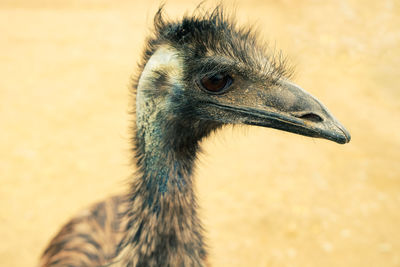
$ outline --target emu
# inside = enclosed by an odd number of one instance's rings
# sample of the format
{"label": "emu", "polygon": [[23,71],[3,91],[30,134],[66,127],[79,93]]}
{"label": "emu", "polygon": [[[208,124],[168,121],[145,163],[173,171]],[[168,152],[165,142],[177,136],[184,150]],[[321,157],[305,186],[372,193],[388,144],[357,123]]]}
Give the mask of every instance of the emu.
{"label": "emu", "polygon": [[350,134],[317,99],[289,80],[290,72],[282,58],[270,54],[265,44],[257,38],[257,33],[250,27],[238,27],[231,15],[227,16],[222,7],[218,6],[210,11],[197,12],[178,21],[164,19],[162,8],[156,13],[154,20],[154,32],[147,40],[142,60],[139,66],[140,70],[133,87],[133,94],[136,98],[133,149],[136,171],[128,194],[111,198],[95,205],[67,223],[51,242],[41,257],[40,266],[144,266],[148,267],[177,266],[207,266],[207,255],[202,226],[197,214],[197,206],[192,177],[196,155],[199,150],[199,141],[224,125],[241,124],[268,127],[311,137],[323,138],[342,144],[350,142]]}

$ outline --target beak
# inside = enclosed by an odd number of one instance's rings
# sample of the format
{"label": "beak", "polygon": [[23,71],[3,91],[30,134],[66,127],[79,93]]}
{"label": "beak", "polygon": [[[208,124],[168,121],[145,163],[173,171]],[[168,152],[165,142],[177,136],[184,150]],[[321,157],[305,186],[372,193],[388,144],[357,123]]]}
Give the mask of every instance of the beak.
{"label": "beak", "polygon": [[259,89],[253,88],[248,92],[253,92],[251,98],[247,93],[245,97],[238,97],[233,106],[231,101],[223,102],[221,101],[210,103],[231,117],[230,121],[234,123],[241,123],[273,128],[311,137],[322,138],[327,139],[342,144],[348,143],[351,138],[349,133],[330,113],[326,107],[319,101],[300,87],[286,80],[280,80],[277,85],[267,89]]}

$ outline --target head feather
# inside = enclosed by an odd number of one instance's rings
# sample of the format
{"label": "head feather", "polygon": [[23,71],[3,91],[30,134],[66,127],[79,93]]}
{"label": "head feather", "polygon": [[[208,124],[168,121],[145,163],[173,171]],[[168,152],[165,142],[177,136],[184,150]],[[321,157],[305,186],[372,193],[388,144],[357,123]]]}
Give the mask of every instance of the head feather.
{"label": "head feather", "polygon": [[[208,67],[210,72],[218,70],[223,72],[227,65],[223,63],[211,65],[207,63],[207,58],[212,61],[212,58],[219,57],[230,63],[229,66],[238,66],[245,76],[256,79],[262,79],[273,82],[283,77],[288,78],[292,75],[292,68],[288,66],[286,57],[280,51],[276,52],[269,49],[268,44],[259,38],[260,34],[253,25],[247,26],[238,26],[233,13],[230,13],[220,4],[213,9],[209,10],[204,10],[200,4],[192,14],[187,14],[178,20],[172,20],[165,17],[164,12],[164,4],[159,8],[154,17],[154,25],[153,34],[148,38],[142,60],[139,66],[141,70],[152,55],[157,49],[161,45],[167,44],[177,49],[192,62],[200,58],[204,59],[202,62],[203,67]],[[189,70],[192,66],[187,66]]]}

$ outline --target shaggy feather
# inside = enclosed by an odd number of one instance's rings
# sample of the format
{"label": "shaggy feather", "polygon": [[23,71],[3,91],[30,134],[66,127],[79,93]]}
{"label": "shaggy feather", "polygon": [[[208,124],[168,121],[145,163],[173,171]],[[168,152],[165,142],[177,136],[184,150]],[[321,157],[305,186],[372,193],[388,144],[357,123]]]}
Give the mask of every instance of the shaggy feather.
{"label": "shaggy feather", "polygon": [[[205,103],[195,97],[200,91],[192,91],[196,86],[196,78],[226,72],[239,81],[274,86],[281,77],[288,77],[290,73],[283,57],[269,54],[267,46],[257,38],[258,34],[252,27],[238,27],[234,19],[220,5],[210,11],[201,11],[199,7],[193,14],[178,21],[164,19],[162,6],[154,16],[154,31],[148,39],[138,69],[139,75],[133,79],[132,93],[134,101],[132,113],[135,117],[133,128],[132,149],[136,170],[129,194],[98,204],[82,217],[76,218],[66,225],[50,244],[43,255],[41,266],[144,266],[148,267],[177,266],[194,266],[198,267],[206,265],[206,250],[201,223],[197,216],[197,205],[193,187],[193,170],[196,156],[199,151],[199,141],[235,118],[226,117],[225,121],[209,119],[208,112],[200,107]],[[149,61],[157,53],[161,53],[162,66],[150,66]]]}

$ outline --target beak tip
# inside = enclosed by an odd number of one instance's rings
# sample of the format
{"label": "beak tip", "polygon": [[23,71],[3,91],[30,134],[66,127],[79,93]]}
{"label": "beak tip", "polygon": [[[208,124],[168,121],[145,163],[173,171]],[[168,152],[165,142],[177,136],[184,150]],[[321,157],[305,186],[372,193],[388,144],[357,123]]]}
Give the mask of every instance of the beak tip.
{"label": "beak tip", "polygon": [[351,139],[351,135],[350,134],[341,124],[337,124],[336,126],[339,130],[340,131],[339,133],[340,135],[338,139],[338,143],[343,144],[349,143]]}

